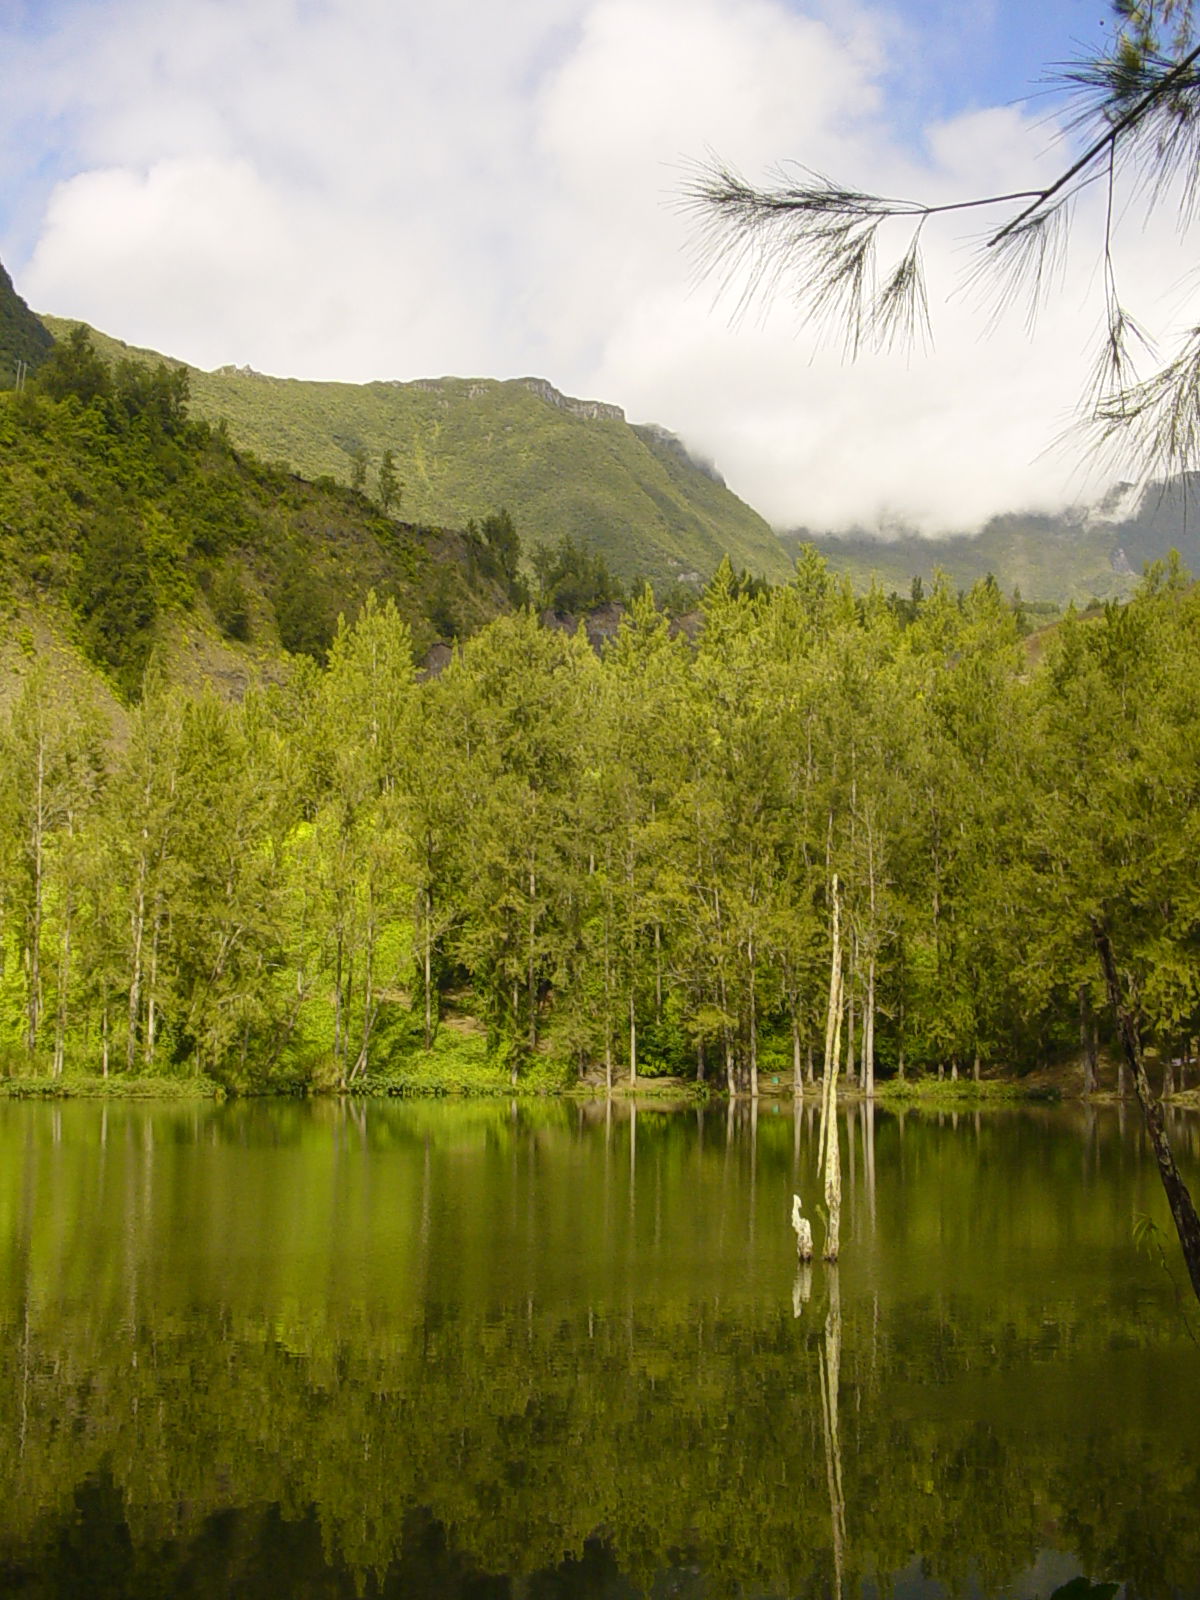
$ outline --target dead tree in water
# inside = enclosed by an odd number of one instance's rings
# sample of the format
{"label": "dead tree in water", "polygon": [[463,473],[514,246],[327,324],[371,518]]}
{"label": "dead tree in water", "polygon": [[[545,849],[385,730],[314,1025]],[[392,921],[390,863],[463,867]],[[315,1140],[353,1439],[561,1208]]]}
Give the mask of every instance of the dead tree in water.
{"label": "dead tree in water", "polygon": [[840,1051],[843,996],[841,943],[840,936],[840,896],[838,879],[835,873],[832,878],[832,942],[829,1011],[827,1023],[819,1144],[819,1163],[823,1170],[827,1226],[824,1256],[830,1262],[836,1261],[839,1253],[841,1184],[837,1112],[837,1076]]}

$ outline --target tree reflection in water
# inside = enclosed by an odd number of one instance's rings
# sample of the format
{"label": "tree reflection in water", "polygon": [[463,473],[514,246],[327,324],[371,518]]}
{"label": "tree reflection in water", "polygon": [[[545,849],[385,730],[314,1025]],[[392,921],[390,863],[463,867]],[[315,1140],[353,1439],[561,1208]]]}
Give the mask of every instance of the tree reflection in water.
{"label": "tree reflection in water", "polygon": [[678,1114],[628,1107],[505,1103],[400,1106],[0,1107],[0,1425],[12,1447],[0,1456],[0,1587],[31,1595],[284,1594],[599,1596],[874,1596],[929,1600],[946,1592],[1042,1600],[1074,1574],[1125,1579],[1142,1600],[1198,1600],[1200,1375],[1167,1282],[1131,1245],[1129,1218],[1157,1201],[1135,1121],[1026,1111],[939,1121],[850,1108],[842,1142],[857,1141],[856,1183],[847,1189],[840,1268],[796,1269],[790,1195],[817,1191],[815,1124],[764,1106]]}

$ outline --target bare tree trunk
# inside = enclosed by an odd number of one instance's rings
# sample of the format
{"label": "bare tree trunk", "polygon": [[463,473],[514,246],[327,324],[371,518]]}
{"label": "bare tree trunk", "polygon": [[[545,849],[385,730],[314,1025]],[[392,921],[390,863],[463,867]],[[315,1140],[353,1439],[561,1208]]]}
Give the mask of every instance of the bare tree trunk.
{"label": "bare tree trunk", "polygon": [[799,1024],[798,1010],[793,995],[790,1006],[793,1049],[793,1095],[798,1100],[803,1093],[802,1045]]}
{"label": "bare tree trunk", "polygon": [[1167,1197],[1195,1295],[1200,1299],[1200,1221],[1189,1191],[1178,1170],[1165,1130],[1161,1109],[1153,1099],[1144,1064],[1136,1016],[1123,997],[1110,939],[1106,927],[1094,917],[1091,925],[1104,974],[1110,1003],[1126,1060],[1131,1071],[1146,1126],[1153,1146],[1162,1184]]}
{"label": "bare tree trunk", "polygon": [[[828,1108],[828,1125],[825,1137],[824,1193],[827,1216],[827,1228],[824,1258],[834,1264],[840,1253],[840,1220],[841,1184],[837,1085],[836,1072],[831,1081]],[[841,1008],[839,1004],[835,1033],[835,1057],[841,1029]]]}
{"label": "bare tree trunk", "polygon": [[875,985],[876,967],[874,954],[868,961],[866,1006],[864,1018],[863,1055],[863,1088],[868,1099],[873,1099],[875,1091],[875,1065],[874,1044],[875,1022]]}
{"label": "bare tree trunk", "polygon": [[831,957],[830,980],[822,1085],[821,1114],[818,1161],[819,1168],[824,1162],[828,1121],[828,1108],[838,1068],[842,987],[840,927],[840,901],[837,874],[832,876],[831,939]]}

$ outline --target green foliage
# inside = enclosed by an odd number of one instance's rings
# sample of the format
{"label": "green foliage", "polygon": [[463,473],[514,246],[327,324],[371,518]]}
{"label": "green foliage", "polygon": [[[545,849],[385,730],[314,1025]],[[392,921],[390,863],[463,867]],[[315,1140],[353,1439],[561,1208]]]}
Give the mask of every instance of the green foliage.
{"label": "green foliage", "polygon": [[208,596],[213,616],[225,637],[245,642],[250,636],[250,610],[249,597],[243,573],[235,562],[227,561],[221,564],[211,576],[208,586]]}
{"label": "green foliage", "polygon": [[112,376],[109,368],[93,347],[88,329],[82,324],[75,324],[64,339],[56,343],[40,372],[36,388],[53,400],[60,401],[73,398],[82,406],[111,398],[113,389]]}
{"label": "green foliage", "polygon": [[565,534],[554,547],[541,545],[533,553],[532,562],[539,586],[538,603],[540,607],[578,615],[624,598],[620,584],[610,571],[603,555],[577,543]]}
{"label": "green foliage", "polygon": [[516,605],[523,604],[527,597],[524,584],[520,575],[521,543],[511,515],[502,508],[485,516],[480,523],[468,520],[466,532],[474,553],[474,558],[484,575],[499,581],[511,602]]}
{"label": "green foliage", "polygon": [[152,626],[158,609],[150,562],[138,524],[127,514],[117,510],[94,516],[85,527],[78,552],[70,598],[81,621],[84,646],[92,660],[109,671],[122,696],[130,701],[138,694],[152,644]]}

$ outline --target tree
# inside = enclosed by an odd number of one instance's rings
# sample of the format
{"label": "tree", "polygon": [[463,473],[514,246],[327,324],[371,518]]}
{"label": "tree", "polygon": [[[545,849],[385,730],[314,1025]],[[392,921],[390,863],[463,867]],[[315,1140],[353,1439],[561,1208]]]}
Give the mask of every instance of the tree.
{"label": "tree", "polygon": [[389,512],[393,504],[397,502],[402,486],[395,469],[394,451],[387,449],[383,452],[378,474],[378,501],[385,514]]}
{"label": "tree", "polygon": [[83,324],[75,324],[64,340],[58,341],[37,376],[37,388],[54,400],[61,401],[73,396],[84,407],[97,400],[107,400],[112,394],[112,377],[108,366],[92,345],[89,329]]}
{"label": "tree", "polygon": [[[1107,200],[1098,274],[1104,301],[1103,334],[1083,414],[1099,444],[1131,438],[1147,475],[1188,470],[1200,457],[1200,325],[1189,330],[1176,355],[1148,379],[1138,379],[1133,357],[1147,342],[1120,296],[1114,257],[1116,223],[1126,199],[1123,182],[1128,179],[1144,203],[1178,208],[1177,185],[1185,188],[1185,216],[1200,182],[1200,57],[1190,0],[1112,0],[1119,26],[1112,46],[1049,75],[1075,101],[1068,128],[1084,136],[1084,149],[1050,183],[938,204],[865,192],[799,166],[783,165],[766,187],[756,187],[719,160],[700,165],[684,193],[701,220],[703,254],[710,268],[749,269],[754,286],[769,291],[785,281],[815,321],[841,328],[849,351],[912,342],[930,330],[920,243],[925,227],[949,215],[993,217],[972,271],[993,272],[1001,302],[1025,290],[1035,306],[1045,290],[1077,196],[1095,182],[1105,185]],[[881,235],[889,223],[907,228],[903,246],[877,276],[876,261]]]}

